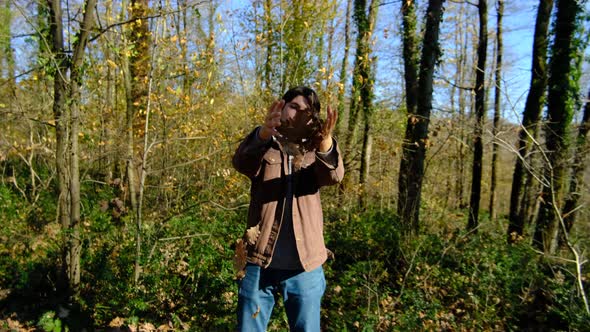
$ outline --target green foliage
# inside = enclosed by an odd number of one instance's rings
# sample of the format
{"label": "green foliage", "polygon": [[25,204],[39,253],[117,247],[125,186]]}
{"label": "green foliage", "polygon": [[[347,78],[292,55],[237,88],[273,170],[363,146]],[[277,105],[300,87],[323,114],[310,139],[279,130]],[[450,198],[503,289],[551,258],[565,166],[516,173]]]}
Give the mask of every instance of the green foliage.
{"label": "green foliage", "polygon": [[[578,295],[578,291],[575,287],[576,280],[570,275],[567,275],[559,271],[554,278],[549,279],[549,287],[552,291],[553,302],[549,312],[546,316],[557,318],[550,323],[557,328],[566,325],[570,327],[570,330],[578,331],[582,331],[588,328],[588,323],[590,320],[590,316],[586,313],[582,302]],[[585,288],[589,284],[586,282]]]}
{"label": "green foliage", "polygon": [[236,288],[232,263],[233,251],[231,244],[242,234],[245,217],[242,211],[234,212],[218,211],[199,206],[187,215],[175,217],[156,228],[151,226],[146,231],[145,251],[141,284],[136,290],[131,283],[134,259],[134,244],[127,240],[128,245],[116,244],[117,237],[121,241],[121,236],[116,234],[116,229],[102,233],[103,242],[96,246],[95,252],[88,257],[86,269],[96,279],[84,297],[89,308],[97,308],[94,315],[97,326],[104,326],[115,317],[140,317],[149,321],[173,321],[178,328],[182,322],[196,321],[192,323],[207,329],[226,329],[228,322],[233,321],[236,301]]}
{"label": "green foliage", "polygon": [[62,330],[62,323],[60,319],[56,315],[54,311],[48,311],[42,315],[37,324],[38,327],[47,332],[57,332],[70,331],[66,325]]}
{"label": "green foliage", "polygon": [[503,235],[488,231],[475,234],[464,233],[458,222],[456,230],[441,234],[425,234],[413,239],[400,240],[399,223],[392,212],[369,211],[358,215],[351,213],[347,216],[336,216],[329,225],[329,245],[336,253],[336,260],[328,265],[326,272],[329,287],[324,300],[323,316],[328,331],[356,330],[381,331],[446,330],[520,330],[528,328],[541,329],[548,327],[560,329],[584,330],[583,323],[588,319],[575,286],[575,280],[571,274],[561,273],[555,274],[555,268],[566,271],[569,267],[553,261],[550,265],[539,261],[539,255],[527,244],[523,243],[507,246]]}
{"label": "green foliage", "polygon": [[54,253],[55,248],[50,234],[43,233],[47,231],[52,232],[52,228],[47,226],[42,208],[47,202],[43,199],[51,195],[43,195],[37,207],[31,208],[25,198],[17,193],[11,187],[0,184],[0,222],[0,231],[0,288],[27,291],[40,285],[47,286],[47,278],[51,273],[46,270],[47,264],[54,264],[50,261],[55,258]]}
{"label": "green foliage", "polygon": [[[448,231],[440,234],[426,234],[414,239],[401,238],[399,221],[393,212],[376,208],[360,211],[333,208],[326,212],[326,244],[335,254],[335,259],[324,265],[328,284],[322,307],[323,324],[326,331],[361,330],[365,331],[452,330],[518,330],[534,324],[538,327],[567,327],[574,330],[583,330],[587,318],[575,286],[575,279],[561,263],[540,261],[537,254],[525,243],[506,246],[503,234],[497,234],[492,230],[482,230],[477,234],[463,233],[463,221],[448,221]],[[237,304],[237,289],[232,268],[233,243],[243,232],[247,209],[227,210],[201,204],[163,222],[148,221],[145,227],[143,253],[143,276],[138,287],[132,286],[134,256],[133,226],[128,215],[116,221],[109,210],[104,210],[99,202],[112,197],[113,190],[100,187],[85,187],[84,216],[83,282],[80,301],[82,312],[88,313],[94,326],[106,326],[118,316],[126,324],[136,325],[145,322],[167,322],[179,330],[187,326],[201,330],[230,330],[235,328],[235,312]],[[36,289],[47,288],[47,272],[58,270],[58,248],[49,246],[42,255],[27,255],[16,261],[2,260],[3,285],[22,292],[29,287]],[[39,313],[38,326],[47,332],[66,324],[54,315],[54,311],[45,309]],[[5,213],[17,214],[19,200],[5,187],[0,187],[0,195]],[[269,329],[278,330],[286,328],[284,309],[278,304]],[[18,276],[10,285],[5,284],[10,276]]]}
{"label": "green foliage", "polygon": [[[79,135],[82,194],[80,237],[82,244],[80,297],[64,306],[69,294],[61,289],[64,239],[71,235],[57,220],[56,136],[52,108],[57,65],[70,56],[51,54],[48,4],[41,2],[18,11],[8,0],[0,15],[12,23],[0,28],[0,48],[4,49],[4,77],[15,84],[3,84],[0,106],[4,118],[0,148],[0,306],[5,317],[16,313],[26,324],[37,329],[101,330],[110,325],[166,324],[176,330],[234,330],[237,289],[232,268],[233,243],[244,232],[249,181],[231,169],[230,157],[239,140],[264,119],[266,106],[289,86],[307,82],[319,91],[324,106],[333,102],[334,66],[341,56],[342,2],[285,1],[267,0],[249,2],[244,10],[233,10],[213,0],[207,8],[184,1],[138,12],[115,1],[99,2],[96,9],[104,30],[95,31],[83,64],[84,79],[78,104],[81,110]],[[445,141],[431,132],[429,143],[442,147],[430,157],[423,201],[425,234],[413,239],[402,238],[395,211],[372,208],[362,211],[345,209],[359,192],[352,184],[342,196],[336,187],[323,189],[327,246],[335,252],[336,260],[325,264],[328,287],[322,309],[324,330],[406,331],[419,330],[587,330],[585,315],[569,262],[542,260],[524,243],[506,247],[503,232],[486,229],[475,235],[462,233],[463,221],[456,222],[447,202],[460,199],[449,193],[453,185],[441,185],[441,177],[451,182],[465,175],[447,169],[459,165],[449,161],[467,150],[452,147],[472,144],[463,130],[472,123],[458,118],[442,91],[432,123],[449,122]],[[386,63],[400,31],[383,24],[373,25],[377,8],[387,2],[354,0],[358,45],[347,54],[355,59],[355,70],[343,65],[340,87],[351,104],[348,113],[343,107],[340,119],[352,122],[349,138],[353,147],[361,101],[375,98],[370,87],[375,82],[381,106],[364,109],[375,116],[371,122],[377,156],[366,190],[368,201],[385,206],[395,205],[397,175],[390,167],[398,164],[408,115],[397,110],[407,93],[401,87],[396,63]],[[466,52],[475,33],[466,17],[473,13],[461,9],[454,24],[440,36],[448,50],[455,49],[456,57],[446,59],[458,85],[467,86],[474,64]],[[148,172],[143,199],[139,284],[134,285],[136,226],[130,213],[125,167],[130,145],[137,151],[135,166]],[[589,38],[575,39],[570,51],[576,66],[559,86],[578,90],[582,49]],[[64,7],[64,34],[69,44],[76,42],[82,3]],[[278,303],[269,330],[287,329],[283,307]],[[127,105],[135,110],[133,134],[126,131]],[[350,149],[347,171],[355,173],[354,149]],[[17,73],[11,73],[12,53],[20,55]],[[139,160],[145,137],[148,147],[147,160]],[[420,30],[420,23],[412,14],[409,30]],[[460,112],[474,106],[459,100]],[[381,61],[370,55],[373,47],[379,50]],[[141,34],[133,44],[129,29]],[[0,323],[0,329],[14,328],[8,321]],[[131,73],[131,91],[126,84],[126,74]],[[419,51],[410,55],[416,67]],[[504,132],[510,135],[516,128],[510,124]],[[450,86],[441,80],[436,86],[446,88]],[[150,117],[144,112],[149,99]],[[59,308],[69,308],[67,318]],[[134,14],[141,22],[128,21]],[[450,77],[442,67],[441,77]],[[419,44],[418,34],[411,41]]]}
{"label": "green foliage", "polygon": [[400,229],[401,225],[394,212],[385,210],[369,209],[367,213],[351,210],[340,210],[328,215],[329,219],[326,223],[326,240],[328,248],[335,253],[335,261],[331,264],[341,269],[348,265],[363,261],[383,260],[388,267],[394,267],[399,254]]}
{"label": "green foliage", "polygon": [[[572,267],[540,259],[527,243],[506,245],[504,235],[492,229],[482,229],[476,234],[463,233],[464,220],[446,220],[445,231],[428,228],[424,234],[412,239],[402,237],[400,222],[393,211],[375,208],[362,211],[343,209],[333,206],[325,212],[326,244],[335,254],[335,259],[324,265],[328,287],[323,300],[322,317],[325,331],[511,330],[553,328],[583,330],[588,319],[576,290],[574,277],[567,271]],[[114,321],[135,326],[150,322],[157,326],[163,323],[172,325],[174,329],[231,330],[235,328],[235,312],[237,305],[237,288],[232,267],[233,243],[244,231],[247,209],[228,210],[206,203],[197,204],[175,216],[165,219],[157,214],[149,214],[143,230],[142,277],[137,288],[133,284],[133,266],[135,257],[134,226],[129,215],[114,219],[111,209],[104,209],[104,202],[116,196],[112,187],[85,183],[84,191],[82,278],[79,314],[89,315],[88,324],[104,328]],[[30,302],[39,300],[37,324],[40,329],[51,332],[60,326],[73,329],[72,321],[85,321],[73,317],[64,322],[55,316],[55,304],[46,301],[55,294],[47,293],[59,267],[59,246],[48,244],[36,247],[44,250],[25,250],[21,257],[2,246],[8,258],[1,258],[2,285]],[[6,186],[0,187],[3,221],[10,216],[18,217],[22,200]],[[278,303],[268,330],[284,330],[287,326],[283,307]],[[34,228],[23,232],[27,224],[25,214],[11,231],[1,230],[6,239],[20,232],[35,235]]]}
{"label": "green foliage", "polygon": [[390,211],[369,210],[364,213],[354,211],[338,210],[336,214],[329,215],[326,234],[327,247],[335,253],[335,260],[326,265],[326,277],[328,281],[328,289],[325,295],[323,315],[329,323],[327,327],[329,331],[355,330],[360,326],[376,326],[380,318],[380,302],[387,298],[398,269],[399,257],[400,225],[395,215]]}

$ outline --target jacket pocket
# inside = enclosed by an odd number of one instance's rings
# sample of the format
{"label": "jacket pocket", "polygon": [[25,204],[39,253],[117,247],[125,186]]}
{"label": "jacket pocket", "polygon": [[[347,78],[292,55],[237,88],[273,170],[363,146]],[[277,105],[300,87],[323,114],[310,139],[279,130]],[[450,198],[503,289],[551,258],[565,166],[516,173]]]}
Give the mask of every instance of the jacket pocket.
{"label": "jacket pocket", "polygon": [[281,167],[282,161],[280,153],[278,150],[271,149],[263,156],[264,164],[263,172],[262,177],[263,181],[266,181],[280,178],[281,174]]}

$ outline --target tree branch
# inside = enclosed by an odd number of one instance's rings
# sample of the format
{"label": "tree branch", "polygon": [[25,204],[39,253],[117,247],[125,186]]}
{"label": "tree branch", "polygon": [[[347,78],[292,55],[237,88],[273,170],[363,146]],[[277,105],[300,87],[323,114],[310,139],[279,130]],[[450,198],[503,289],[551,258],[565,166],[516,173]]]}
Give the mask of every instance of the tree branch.
{"label": "tree branch", "polygon": [[10,77],[6,79],[5,78],[1,84],[0,82],[0,86],[3,86],[11,82],[12,81],[17,79],[21,77],[29,74],[33,72],[42,68],[42,66],[38,66],[34,67],[13,77]]}
{"label": "tree branch", "polygon": [[448,80],[447,78],[440,76],[441,77],[437,77],[437,78],[442,80],[448,84],[449,84],[454,87],[460,89],[470,91],[472,91],[476,88],[467,86],[468,87],[458,85],[455,83]]}
{"label": "tree branch", "polygon": [[198,237],[205,236],[209,236],[212,234],[204,233],[196,233],[198,234],[194,234],[182,236],[177,236],[173,237],[163,238],[158,239],[158,241],[170,241],[184,239]]}
{"label": "tree branch", "polygon": [[[99,38],[103,34],[116,27],[125,25],[133,22],[139,19],[144,20],[158,18],[164,16],[178,13],[190,8],[197,7],[203,4],[210,2],[212,0],[204,0],[197,3],[192,4],[172,11],[161,11],[158,13],[153,15],[149,15],[141,17],[137,17],[129,19],[124,21],[111,24],[103,28],[98,28],[98,31],[96,35],[89,38],[89,43]],[[101,20],[96,20],[99,22]]]}

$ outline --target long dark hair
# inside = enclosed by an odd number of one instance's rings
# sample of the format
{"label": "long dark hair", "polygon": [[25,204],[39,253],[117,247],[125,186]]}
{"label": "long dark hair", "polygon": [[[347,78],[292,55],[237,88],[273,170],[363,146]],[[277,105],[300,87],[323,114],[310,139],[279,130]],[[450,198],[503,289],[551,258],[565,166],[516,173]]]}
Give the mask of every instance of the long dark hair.
{"label": "long dark hair", "polygon": [[298,96],[303,96],[306,100],[309,106],[312,113],[318,115],[321,109],[321,106],[319,98],[317,94],[313,89],[306,86],[298,86],[290,89],[283,95],[282,99],[287,103],[291,101]]}

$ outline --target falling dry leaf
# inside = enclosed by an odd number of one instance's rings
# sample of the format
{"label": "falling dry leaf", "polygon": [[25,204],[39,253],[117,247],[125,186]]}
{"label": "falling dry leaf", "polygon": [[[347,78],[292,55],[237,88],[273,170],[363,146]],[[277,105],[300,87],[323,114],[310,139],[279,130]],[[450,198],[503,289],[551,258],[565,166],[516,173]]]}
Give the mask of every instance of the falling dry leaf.
{"label": "falling dry leaf", "polygon": [[309,122],[305,123],[296,123],[291,126],[286,122],[282,121],[280,126],[276,130],[281,134],[276,137],[282,148],[286,152],[296,157],[299,155],[303,155],[308,151],[317,150],[321,141],[322,141],[326,134],[323,130],[324,121],[320,117],[318,112],[308,111]]}
{"label": "falling dry leaf", "polygon": [[258,315],[260,312],[260,308],[258,305],[257,310],[253,315],[252,313],[252,318],[253,318],[255,319]]}
{"label": "falling dry leaf", "polygon": [[245,269],[247,261],[247,252],[245,244],[241,238],[236,241],[236,247],[234,257],[234,266],[236,277],[238,280],[242,279],[245,275]]}
{"label": "falling dry leaf", "polygon": [[250,245],[254,245],[256,242],[260,234],[260,229],[258,225],[257,225],[247,229],[246,234],[246,240],[249,246]]}

